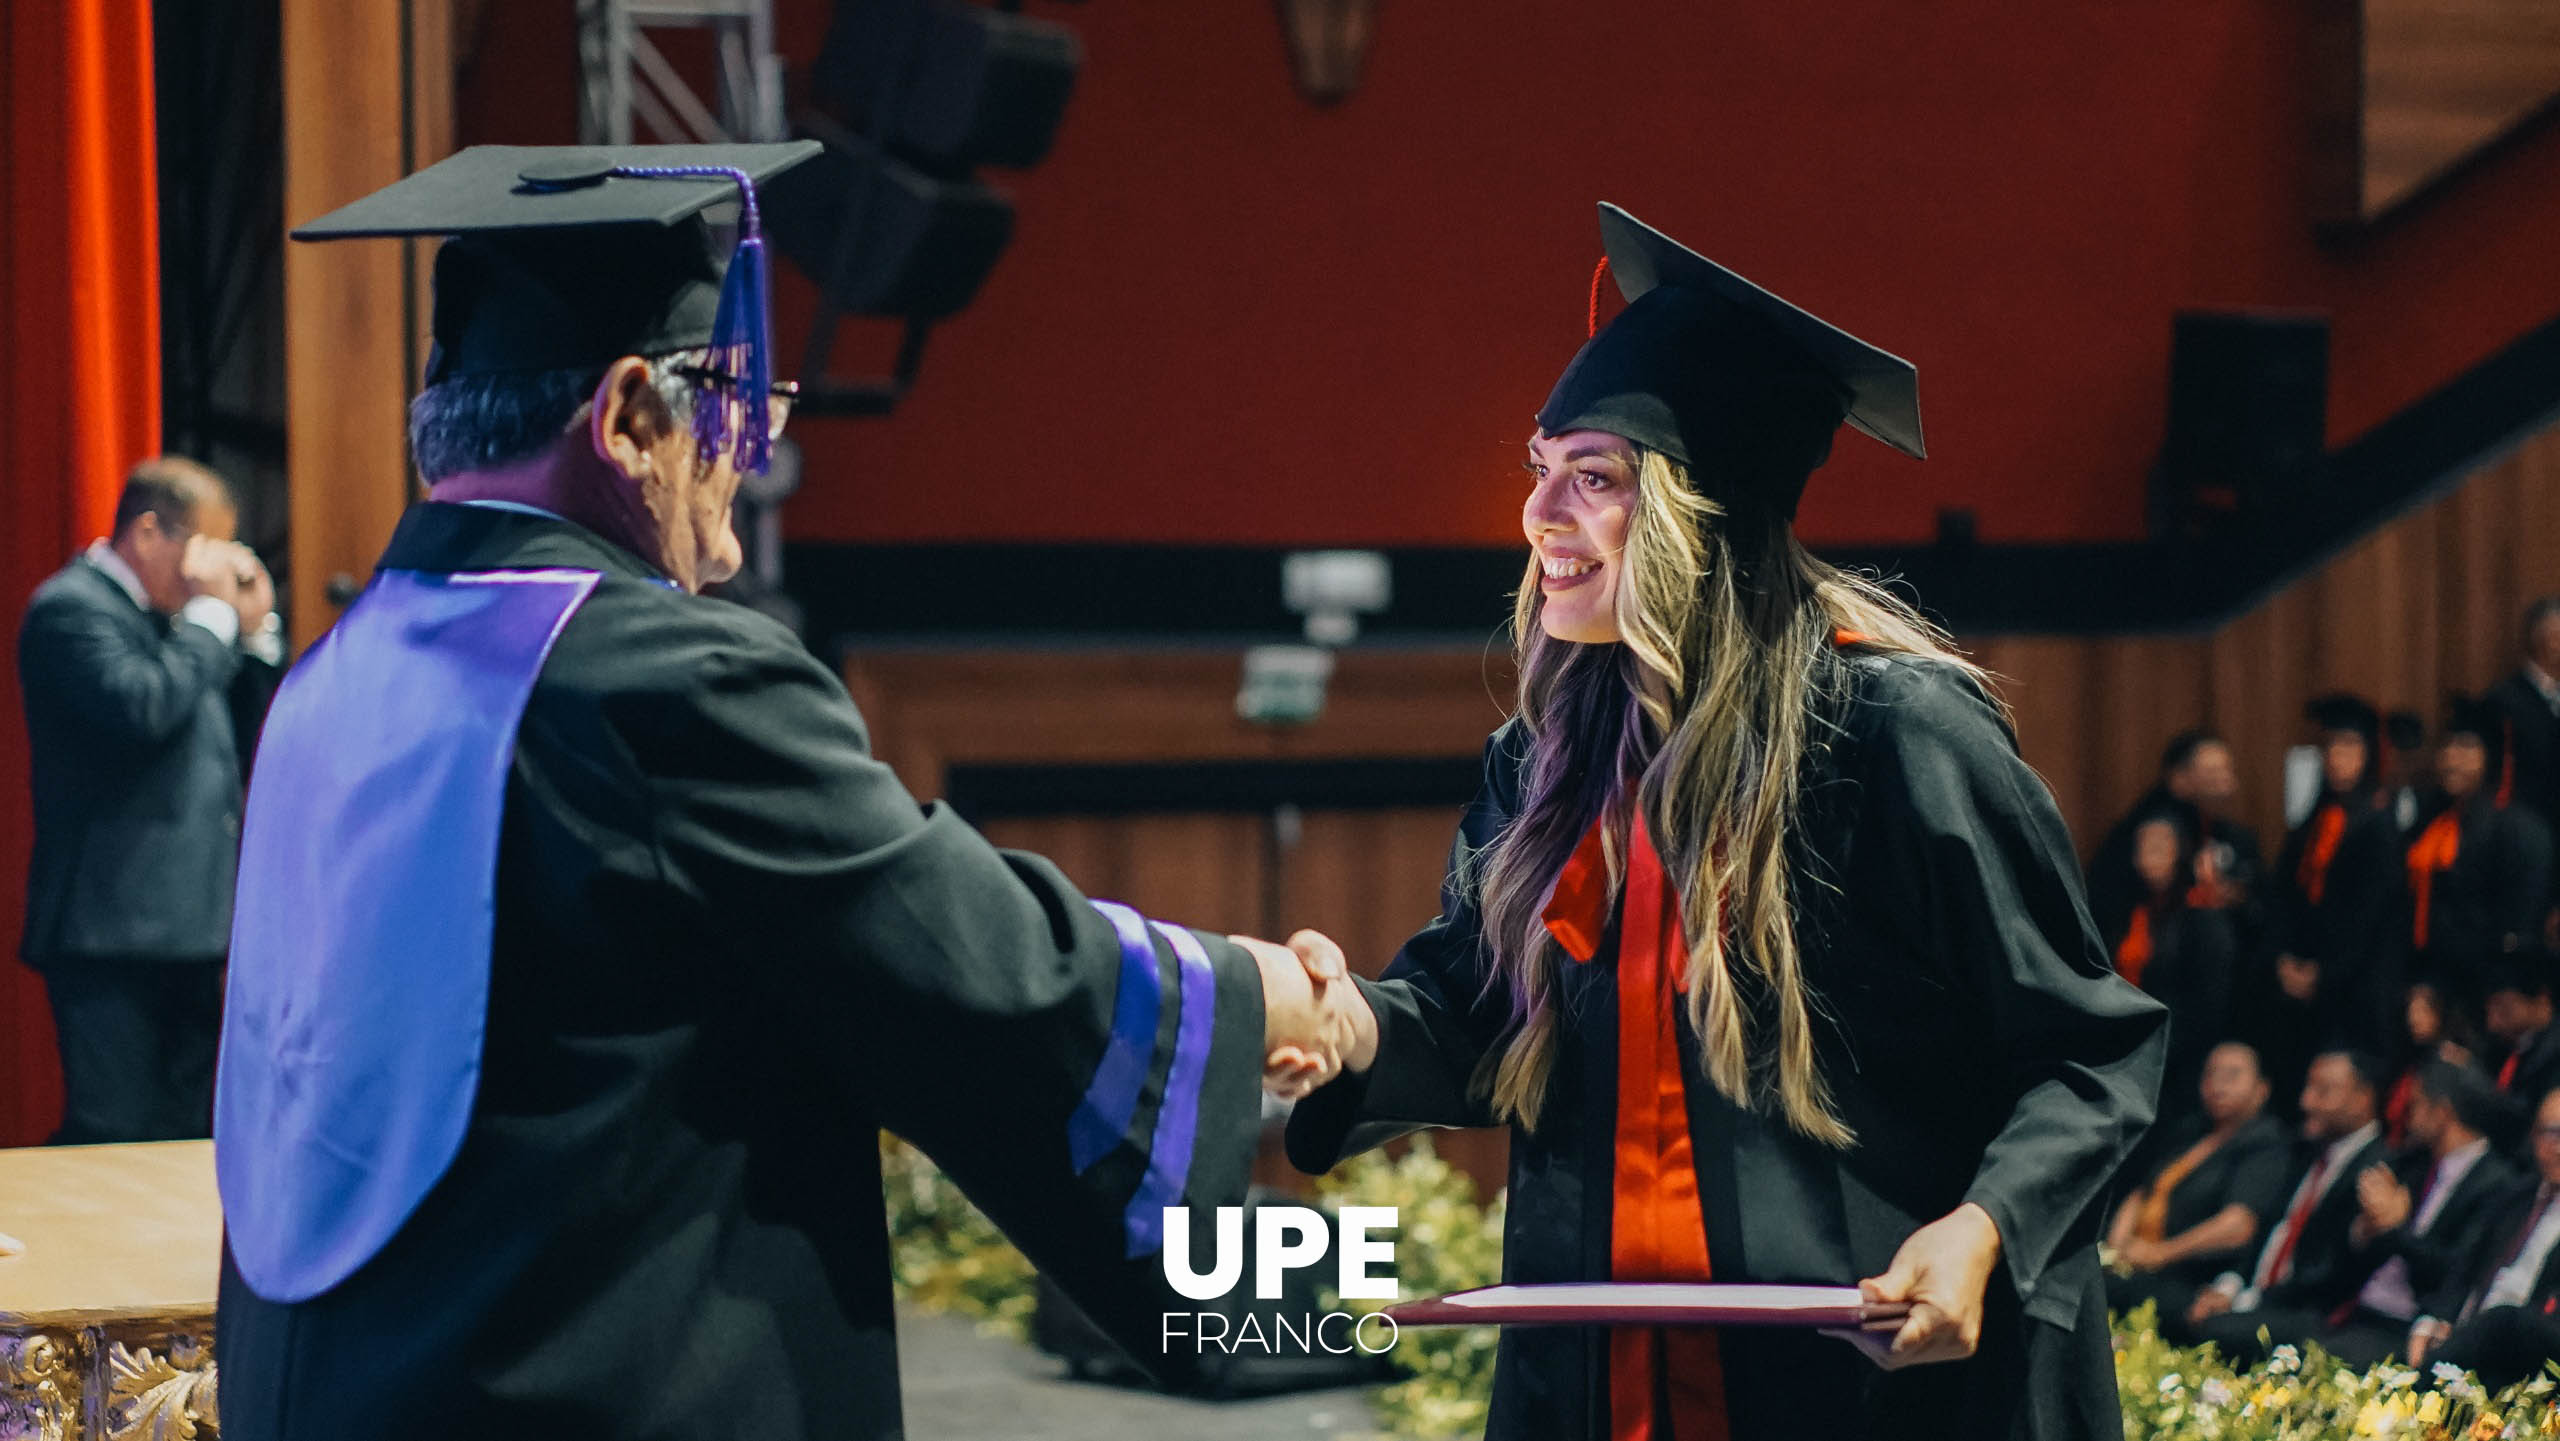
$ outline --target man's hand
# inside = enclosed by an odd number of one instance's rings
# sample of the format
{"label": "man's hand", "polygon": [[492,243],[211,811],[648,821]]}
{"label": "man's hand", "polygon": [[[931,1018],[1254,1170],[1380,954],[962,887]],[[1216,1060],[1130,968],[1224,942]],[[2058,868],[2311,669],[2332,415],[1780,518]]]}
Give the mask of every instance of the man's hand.
{"label": "man's hand", "polygon": [[2002,1250],[1997,1225],[1982,1207],[1968,1202],[1947,1216],[1920,1229],[1906,1240],[1883,1275],[1860,1282],[1860,1291],[1870,1304],[1908,1303],[1911,1311],[1898,1323],[1880,1323],[1876,1330],[1831,1333],[1851,1342],[1887,1369],[1969,1358],[1979,1345],[1985,1289]]}
{"label": "man's hand", "polygon": [[242,577],[234,552],[235,544],[196,533],[187,539],[180,563],[181,576],[190,596],[208,595],[238,607]]}
{"label": "man's hand", "polygon": [[2320,967],[2318,963],[2287,954],[2277,959],[2277,974],[2282,992],[2295,1002],[2309,1003],[2317,998],[2320,978]]}
{"label": "man's hand", "polygon": [[2357,1192],[2362,1220],[2372,1235],[2387,1232],[2404,1225],[2410,1217],[2413,1205],[2409,1191],[2387,1167],[2377,1164],[2366,1169],[2357,1179]]}
{"label": "man's hand", "polygon": [[2116,1248],[2119,1256],[2134,1271],[2149,1272],[2158,1270],[2164,1263],[2165,1243],[2136,1237]]}
{"label": "man's hand", "polygon": [[228,543],[239,588],[229,600],[240,617],[243,636],[255,635],[275,611],[276,595],[271,575],[255,552],[243,543]]}
{"label": "man's hand", "polygon": [[2451,1325],[2433,1318],[2423,1317],[2412,1326],[2404,1346],[2408,1366],[2413,1369],[2424,1368],[2428,1354],[2451,1332]]}
{"label": "man's hand", "polygon": [[1303,952],[1242,935],[1228,938],[1255,958],[1263,981],[1266,1015],[1266,1061],[1263,1086],[1273,1094],[1287,1100],[1299,1099],[1338,1074],[1352,1039],[1353,1021],[1340,1001],[1340,993],[1354,990],[1346,978],[1338,947],[1314,932],[1301,932],[1292,943],[1307,942]]}
{"label": "man's hand", "polygon": [[2190,1325],[2200,1325],[2207,1320],[2229,1313],[2233,1308],[2235,1296],[2232,1292],[2219,1288],[2208,1288],[2197,1295],[2188,1310],[2187,1317]]}

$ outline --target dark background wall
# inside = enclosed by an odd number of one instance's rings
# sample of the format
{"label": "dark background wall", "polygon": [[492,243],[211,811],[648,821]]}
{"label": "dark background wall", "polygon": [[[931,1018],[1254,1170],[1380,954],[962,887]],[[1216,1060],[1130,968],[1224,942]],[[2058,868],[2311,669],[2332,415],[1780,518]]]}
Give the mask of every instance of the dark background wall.
{"label": "dark background wall", "polygon": [[[937,333],[919,392],[889,421],[807,424],[813,483],[790,519],[801,539],[1496,544],[1515,534],[1515,449],[1547,384],[1581,337],[1596,199],[1610,198],[1920,365],[1933,459],[1919,466],[1852,439],[1805,502],[1805,532],[1819,543],[1902,544],[1928,538],[1941,507],[1973,508],[1986,541],[2108,540],[2136,536],[2165,406],[2170,316],[2181,305],[2255,305],[2325,309],[2334,322],[2331,442],[2350,439],[2560,310],[2560,136],[2546,125],[2374,234],[2325,247],[2313,237],[2314,9],[2284,0],[2170,0],[2145,6],[2020,6],[2005,0],[1802,0],[1783,6],[1608,0],[1385,5],[1361,92],[1329,112],[1296,96],[1271,6],[1259,0],[1033,2],[1083,35],[1089,60],[1055,155],[1011,184],[1021,203],[1020,234],[978,304]],[[485,7],[462,81],[461,142],[574,138],[572,6],[548,0]],[[784,50],[796,62],[815,54],[827,0],[783,0]],[[807,292],[784,288],[786,332]]]}

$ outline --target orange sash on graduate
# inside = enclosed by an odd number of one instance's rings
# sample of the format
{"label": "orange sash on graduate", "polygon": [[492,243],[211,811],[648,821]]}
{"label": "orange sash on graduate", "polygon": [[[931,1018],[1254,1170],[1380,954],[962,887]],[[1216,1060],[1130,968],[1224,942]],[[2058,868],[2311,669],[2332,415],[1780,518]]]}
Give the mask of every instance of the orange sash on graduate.
{"label": "orange sash on graduate", "polygon": [[2138,987],[2154,952],[2150,916],[2151,906],[2146,903],[2136,907],[2132,913],[2127,933],[2118,944],[2114,957],[2117,972],[2130,983]]}
{"label": "orange sash on graduate", "polygon": [[[1610,1275],[1613,1280],[1708,1280],[1712,1273],[1698,1191],[1677,1034],[1678,994],[1686,989],[1686,944],[1676,896],[1640,816],[1633,824],[1618,949],[1618,1053]],[[1725,1441],[1729,1436],[1717,1339],[1713,1331],[1622,1327],[1610,1331],[1611,1441]],[[1578,961],[1592,960],[1605,925],[1606,879],[1600,825],[1594,825],[1560,875],[1543,917],[1551,933]],[[1668,1435],[1656,1426],[1658,1397],[1670,1422]]]}
{"label": "orange sash on graduate", "polygon": [[2426,827],[2407,852],[2407,865],[2413,902],[2413,944],[2422,951],[2427,945],[2429,936],[2432,882],[2438,873],[2451,867],[2458,858],[2460,843],[2460,806],[2449,808]]}
{"label": "orange sash on graduate", "polygon": [[2314,905],[2320,904],[2324,898],[2326,877],[2346,830],[2347,816],[2345,805],[2331,800],[2320,806],[2312,835],[2305,848],[2297,873],[2297,882],[2305,897]]}

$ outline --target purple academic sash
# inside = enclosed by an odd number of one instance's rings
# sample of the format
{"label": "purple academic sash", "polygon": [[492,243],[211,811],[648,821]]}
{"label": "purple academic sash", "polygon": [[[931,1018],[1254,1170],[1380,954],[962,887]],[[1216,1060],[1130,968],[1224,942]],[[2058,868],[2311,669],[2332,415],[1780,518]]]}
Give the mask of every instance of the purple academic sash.
{"label": "purple academic sash", "polygon": [[440,574],[386,569],[282,684],[264,728],[244,823],[215,1111],[216,1168],[233,1257],[251,1289],[274,1302],[306,1301],[343,1282],[392,1239],[458,1154],[475,1101],[488,996],[501,813],[521,715],[554,642],[601,576],[573,570]]}

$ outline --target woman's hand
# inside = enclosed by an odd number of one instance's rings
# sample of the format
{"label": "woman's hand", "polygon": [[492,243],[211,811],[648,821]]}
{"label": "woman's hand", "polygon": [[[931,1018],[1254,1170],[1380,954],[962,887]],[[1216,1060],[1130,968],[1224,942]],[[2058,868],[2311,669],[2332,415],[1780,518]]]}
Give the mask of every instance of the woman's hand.
{"label": "woman's hand", "polygon": [[1860,1282],[1863,1298],[1877,1304],[1908,1303],[1911,1309],[1899,1323],[1880,1323],[1875,1330],[1838,1333],[1887,1369],[1970,1358],[1979,1344],[1985,1291],[2002,1249],[1997,1224],[1981,1206],[1968,1202],[1947,1216],[1916,1231],[1903,1243],[1885,1274]]}

